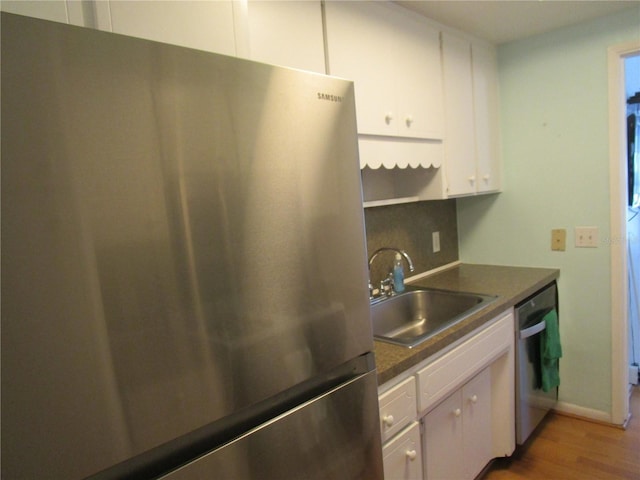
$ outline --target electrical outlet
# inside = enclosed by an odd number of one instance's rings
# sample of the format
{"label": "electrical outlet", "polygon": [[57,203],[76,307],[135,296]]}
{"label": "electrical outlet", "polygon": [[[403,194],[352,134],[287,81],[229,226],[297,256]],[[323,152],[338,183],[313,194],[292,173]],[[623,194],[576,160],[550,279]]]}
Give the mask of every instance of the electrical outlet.
{"label": "electrical outlet", "polygon": [[575,246],[581,248],[596,248],[598,245],[598,227],[575,227]]}
{"label": "electrical outlet", "polygon": [[432,236],[433,253],[436,253],[440,251],[440,237],[439,232],[434,232],[433,231]]}
{"label": "electrical outlet", "polygon": [[639,369],[638,365],[630,365],[629,368],[629,383],[633,385],[638,385],[640,377],[639,374]]}

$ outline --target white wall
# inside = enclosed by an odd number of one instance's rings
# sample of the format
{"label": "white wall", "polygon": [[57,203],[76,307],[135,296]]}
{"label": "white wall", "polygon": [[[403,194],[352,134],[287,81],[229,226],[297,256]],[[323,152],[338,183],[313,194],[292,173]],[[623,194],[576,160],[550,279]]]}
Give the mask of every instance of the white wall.
{"label": "white wall", "polygon": [[[607,47],[639,38],[640,10],[640,6],[604,18],[503,45],[499,49],[502,143],[504,166],[504,192],[498,195],[458,200],[458,217],[461,260],[465,262],[557,267],[562,269],[559,284],[561,329],[564,354],[561,365],[560,401],[605,415],[611,414],[611,265],[608,236],[610,229],[609,196]],[[574,226],[598,226],[600,234],[599,249],[574,248]],[[555,228],[567,228],[567,251],[551,252],[551,230]]]}

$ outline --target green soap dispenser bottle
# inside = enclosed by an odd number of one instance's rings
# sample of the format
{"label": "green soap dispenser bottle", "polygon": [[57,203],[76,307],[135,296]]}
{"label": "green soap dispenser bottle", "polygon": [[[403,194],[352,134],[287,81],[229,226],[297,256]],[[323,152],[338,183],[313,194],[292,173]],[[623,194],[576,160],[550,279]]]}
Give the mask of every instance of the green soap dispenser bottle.
{"label": "green soap dispenser bottle", "polygon": [[400,293],[405,290],[404,279],[404,274],[401,255],[398,253],[396,253],[393,268],[393,285],[395,293]]}

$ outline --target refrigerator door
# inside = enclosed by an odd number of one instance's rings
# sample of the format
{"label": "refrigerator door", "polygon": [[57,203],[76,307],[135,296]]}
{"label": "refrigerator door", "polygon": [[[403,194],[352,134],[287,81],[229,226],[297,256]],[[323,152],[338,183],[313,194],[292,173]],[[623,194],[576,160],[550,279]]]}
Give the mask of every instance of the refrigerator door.
{"label": "refrigerator door", "polygon": [[352,82],[97,31],[2,13],[2,352],[2,477],[79,479],[281,394],[314,378],[328,376],[342,364],[373,349],[367,293],[367,271]]}
{"label": "refrigerator door", "polygon": [[383,475],[376,394],[377,388],[375,372],[370,372],[304,404],[261,426],[234,441],[163,477],[162,480],[189,480],[210,478],[233,479],[259,478],[266,480],[301,479],[317,480],[382,479]]}

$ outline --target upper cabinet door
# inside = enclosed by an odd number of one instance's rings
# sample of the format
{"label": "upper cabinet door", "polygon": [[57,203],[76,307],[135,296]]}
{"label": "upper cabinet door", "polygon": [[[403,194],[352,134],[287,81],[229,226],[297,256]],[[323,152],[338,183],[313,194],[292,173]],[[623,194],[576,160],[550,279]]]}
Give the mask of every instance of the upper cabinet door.
{"label": "upper cabinet door", "polygon": [[80,2],[76,0],[44,0],[36,1],[14,0],[3,0],[0,3],[0,10],[21,15],[80,26],[95,27],[95,21],[91,12],[96,7],[93,2]]}
{"label": "upper cabinet door", "polygon": [[394,32],[401,32],[393,35],[397,46],[394,53],[397,73],[396,81],[397,109],[402,116],[398,122],[399,134],[403,136],[436,139],[442,139],[444,134],[443,119],[443,95],[439,31],[429,25],[419,15],[403,15],[388,17],[399,22],[394,28]]}
{"label": "upper cabinet door", "polygon": [[497,61],[495,49],[473,43],[472,50],[473,91],[474,98],[475,128],[476,132],[477,188],[477,193],[497,191],[501,188],[501,167],[499,143],[499,84],[497,72]]}
{"label": "upper cabinet door", "polygon": [[471,61],[471,45],[468,40],[443,32],[442,37],[445,119],[446,128],[445,133],[445,162],[447,173],[447,192],[450,197],[476,193],[475,125]]}
{"label": "upper cabinet door", "polygon": [[69,18],[67,10],[67,2],[63,0],[37,1],[11,0],[3,0],[0,4],[0,10],[11,13],[37,18],[64,23],[69,23]]}
{"label": "upper cabinet door", "polygon": [[257,1],[248,2],[248,16],[250,53],[249,58],[257,61],[325,74],[324,44],[321,5],[320,1]]}
{"label": "upper cabinet door", "polygon": [[236,55],[233,2],[229,0],[179,1],[110,1],[111,20],[113,32],[161,42],[229,55]]}
{"label": "upper cabinet door", "polygon": [[385,16],[383,7],[369,2],[345,2],[325,2],[326,29],[328,52],[328,74],[352,80],[355,84],[357,120],[359,133],[390,135],[397,133],[396,124],[393,120],[395,115],[395,71],[386,67],[392,60],[392,43],[389,39],[393,33]]}
{"label": "upper cabinet door", "polygon": [[442,91],[438,33],[426,20],[396,5],[380,2],[339,2],[325,3],[326,25],[326,39],[328,50],[328,73],[355,81],[358,132],[362,134],[442,139]]}
{"label": "upper cabinet door", "polygon": [[442,47],[446,130],[445,155],[447,195],[451,197],[499,191],[501,187],[501,171],[499,145],[498,92],[498,81],[496,52],[494,47],[467,39],[448,32],[442,32]]}

